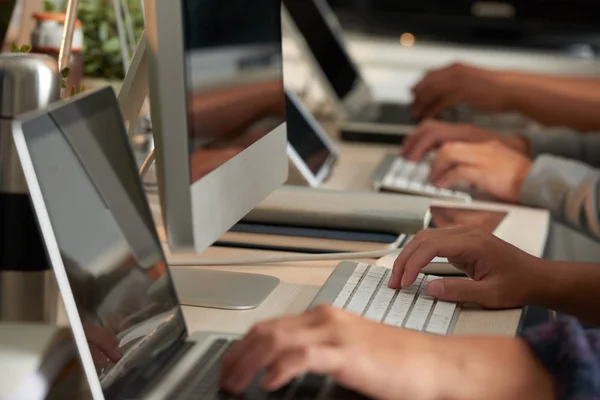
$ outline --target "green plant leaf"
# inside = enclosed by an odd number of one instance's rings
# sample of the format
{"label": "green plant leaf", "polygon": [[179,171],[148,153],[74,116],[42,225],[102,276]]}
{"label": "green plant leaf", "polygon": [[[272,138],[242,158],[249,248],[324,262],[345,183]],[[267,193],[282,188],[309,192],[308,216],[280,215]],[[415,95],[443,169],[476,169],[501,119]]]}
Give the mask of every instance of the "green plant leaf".
{"label": "green plant leaf", "polygon": [[11,52],[16,53],[20,52],[20,48],[14,43],[12,43],[11,46]]}
{"label": "green plant leaf", "polygon": [[70,75],[70,69],[69,67],[65,67],[61,72],[61,77],[65,79],[69,77]]}
{"label": "green plant leaf", "polygon": [[61,82],[61,86],[64,90],[67,86],[67,84],[65,80],[62,80]]}
{"label": "green plant leaf", "polygon": [[87,89],[85,85],[81,84],[80,89],[80,93],[82,93],[86,91]]}
{"label": "green plant leaf", "polygon": [[76,95],[77,93],[75,87],[76,86],[72,86],[70,95],[71,97]]}
{"label": "green plant leaf", "polygon": [[44,3],[44,10],[47,12],[53,12],[57,11],[57,9],[56,5],[52,2],[48,0],[45,0]]}
{"label": "green plant leaf", "polygon": [[21,46],[19,50],[20,50],[21,53],[29,53],[31,50],[31,46],[25,44]]}

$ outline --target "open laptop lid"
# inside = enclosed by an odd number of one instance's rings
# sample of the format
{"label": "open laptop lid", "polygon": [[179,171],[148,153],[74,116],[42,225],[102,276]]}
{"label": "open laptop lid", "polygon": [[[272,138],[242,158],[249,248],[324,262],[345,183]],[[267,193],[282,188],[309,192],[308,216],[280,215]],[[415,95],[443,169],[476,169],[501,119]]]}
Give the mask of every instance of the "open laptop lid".
{"label": "open laptop lid", "polygon": [[288,132],[288,155],[295,167],[309,185],[313,187],[318,187],[325,181],[330,174],[333,166],[337,160],[338,152],[334,144],[329,138],[318,122],[303,105],[300,99],[292,92],[286,89],[286,108]]}
{"label": "open laptop lid", "polygon": [[362,77],[358,68],[348,53],[342,39],[342,30],[334,13],[326,2],[322,0],[283,0],[284,10],[284,22],[304,51],[311,65],[325,90],[336,105],[339,111],[343,112],[345,118],[358,114],[373,101],[372,100],[368,87]]}
{"label": "open laptop lid", "polygon": [[48,111],[26,115],[13,126],[14,138],[51,263],[55,272],[81,358],[94,398],[136,398],[164,367],[166,361],[187,335],[178,300],[170,278],[126,134],[117,100],[112,89],[107,88],[51,106]]}

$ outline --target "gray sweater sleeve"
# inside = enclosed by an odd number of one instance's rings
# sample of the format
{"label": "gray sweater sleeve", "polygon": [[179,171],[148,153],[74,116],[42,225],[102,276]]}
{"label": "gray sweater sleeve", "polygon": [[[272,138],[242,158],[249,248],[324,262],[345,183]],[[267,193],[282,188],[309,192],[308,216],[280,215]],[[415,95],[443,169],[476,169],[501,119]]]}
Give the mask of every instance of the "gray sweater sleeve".
{"label": "gray sweater sleeve", "polygon": [[540,207],[549,209],[554,217],[593,237],[600,239],[600,222],[599,218],[600,208],[599,198],[600,176],[600,170],[589,166],[582,162],[558,157],[551,155],[541,155],[536,158],[532,167],[521,188],[520,199],[521,203],[525,205]]}
{"label": "gray sweater sleeve", "polygon": [[531,156],[536,157],[543,154],[550,154],[584,162],[592,166],[600,167],[600,133],[589,133],[583,134],[568,128],[553,128],[541,131],[533,132],[526,132],[522,135],[528,139],[530,146]]}

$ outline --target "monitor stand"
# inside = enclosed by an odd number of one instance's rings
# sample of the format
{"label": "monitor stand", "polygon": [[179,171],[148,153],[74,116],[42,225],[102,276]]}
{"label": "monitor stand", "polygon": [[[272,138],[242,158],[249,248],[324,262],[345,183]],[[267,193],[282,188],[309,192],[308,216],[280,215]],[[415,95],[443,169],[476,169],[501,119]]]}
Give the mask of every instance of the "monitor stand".
{"label": "monitor stand", "polygon": [[[258,307],[278,285],[280,280],[274,277],[264,275],[216,271],[202,268],[172,266],[170,270],[181,305],[234,310],[246,310]],[[144,102],[149,92],[148,79],[149,81],[148,60],[151,49],[144,34],[142,35],[118,96],[124,121],[128,126],[128,130],[131,138],[135,120],[140,114]],[[152,206],[159,233],[159,237],[164,238],[159,228],[162,224],[162,218],[156,218],[161,213]],[[158,286],[167,283],[167,280],[157,282]]]}
{"label": "monitor stand", "polygon": [[216,271],[191,267],[183,267],[173,266],[170,270],[181,305],[234,310],[244,310],[256,308],[267,298],[280,283],[278,278],[264,275]]}

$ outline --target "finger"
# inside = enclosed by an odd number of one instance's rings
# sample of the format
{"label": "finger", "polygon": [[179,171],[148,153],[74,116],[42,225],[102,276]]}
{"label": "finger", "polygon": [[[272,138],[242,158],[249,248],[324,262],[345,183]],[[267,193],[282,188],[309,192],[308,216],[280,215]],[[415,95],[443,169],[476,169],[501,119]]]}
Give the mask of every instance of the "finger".
{"label": "finger", "polygon": [[421,115],[426,118],[433,118],[437,117],[447,110],[448,110],[460,104],[460,96],[453,93],[449,93],[449,94],[440,98],[436,103],[432,104],[430,108],[424,109]]}
{"label": "finger", "polygon": [[94,345],[106,356],[113,362],[118,362],[121,357],[118,338],[107,328],[95,325],[85,325],[84,329],[87,340]]}
{"label": "finger", "polygon": [[[402,276],[401,283],[404,288],[408,282],[413,283],[422,269],[430,263],[435,257],[452,258],[461,261],[466,257],[472,259],[477,250],[474,245],[464,233],[466,228],[451,229],[445,230],[442,235],[430,236],[427,240],[423,240],[417,251],[412,254],[406,262],[404,268],[404,275]],[[464,272],[464,265],[459,261],[454,267]]]}
{"label": "finger", "polygon": [[457,184],[465,183],[477,187],[482,187],[482,181],[485,177],[484,171],[480,168],[475,166],[459,166],[445,171],[445,172],[436,177],[432,182],[436,186],[440,188],[449,188]]}
{"label": "finger", "polygon": [[90,344],[90,350],[94,364],[97,368],[105,368],[110,362],[109,358],[102,352],[99,348],[92,344]]}
{"label": "finger", "polygon": [[[397,289],[401,287],[402,283],[402,277],[404,276],[404,272],[406,264],[406,262],[414,252],[418,251],[418,249],[427,232],[421,231],[403,248],[400,254],[395,261],[393,266],[392,273],[389,280],[388,285],[391,288]],[[412,285],[412,282],[408,283]]]}
{"label": "finger", "polygon": [[304,348],[320,345],[328,340],[329,336],[329,330],[321,327],[315,327],[311,325],[303,325],[305,326],[290,327],[271,332],[267,332],[250,343],[244,348],[245,352],[240,356],[222,372],[221,381],[223,385],[226,389],[236,393],[243,391],[250,385],[254,378],[262,369],[266,368],[270,365],[283,354],[292,351]]}
{"label": "finger", "polygon": [[418,141],[414,144],[407,158],[412,161],[419,161],[429,152],[442,143],[450,138],[445,135],[447,132],[444,128],[446,127],[438,125],[430,128],[430,129],[420,136]]}
{"label": "finger", "polygon": [[430,165],[431,169],[429,179],[432,182],[436,181],[440,175],[444,173],[451,168],[463,165],[478,165],[482,163],[482,156],[480,153],[481,148],[480,144],[476,144],[459,142],[453,142],[451,143],[445,143],[437,153],[432,161]]}
{"label": "finger", "polygon": [[411,134],[407,136],[403,143],[402,153],[404,157],[409,158],[416,144],[421,141],[423,136],[434,127],[434,122],[430,120],[426,120],[417,126],[417,127]]}
{"label": "finger", "polygon": [[314,325],[320,321],[320,316],[311,310],[298,315],[284,317],[277,319],[263,322],[256,325],[240,340],[232,345],[226,356],[224,357],[222,369],[223,375],[228,374],[233,367],[239,363],[241,357],[248,353],[248,349],[254,349],[258,342],[262,341],[265,336],[273,335],[274,332],[281,331],[294,331],[303,327]]}
{"label": "finger", "polygon": [[271,392],[279,389],[295,378],[308,373],[327,375],[333,375],[343,367],[344,363],[341,351],[332,347],[324,346],[314,346],[306,349],[283,354],[268,368],[266,373],[261,382],[262,387],[266,390]]}
{"label": "finger", "polygon": [[448,278],[444,279],[440,279],[430,282],[427,288],[430,295],[435,298],[443,301],[481,304],[485,302],[486,293],[489,291],[486,283],[484,282],[473,281],[468,279],[452,278]]}

